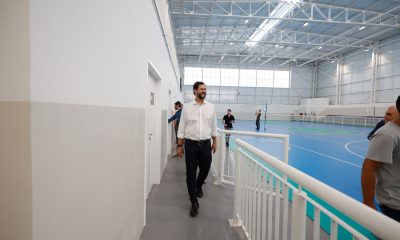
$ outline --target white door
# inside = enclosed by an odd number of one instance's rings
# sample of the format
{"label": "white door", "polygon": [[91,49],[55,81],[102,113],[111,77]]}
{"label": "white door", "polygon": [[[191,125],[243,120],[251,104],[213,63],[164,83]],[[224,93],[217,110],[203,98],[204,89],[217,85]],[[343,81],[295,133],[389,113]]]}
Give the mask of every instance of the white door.
{"label": "white door", "polygon": [[147,120],[147,138],[148,144],[146,164],[146,185],[147,195],[149,194],[154,182],[155,154],[155,116],[155,100],[156,94],[155,89],[155,80],[150,73],[148,76],[148,97]]}

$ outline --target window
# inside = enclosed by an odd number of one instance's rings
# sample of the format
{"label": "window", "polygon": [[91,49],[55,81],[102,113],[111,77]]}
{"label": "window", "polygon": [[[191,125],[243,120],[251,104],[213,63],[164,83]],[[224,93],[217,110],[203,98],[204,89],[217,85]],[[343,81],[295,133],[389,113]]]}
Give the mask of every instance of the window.
{"label": "window", "polygon": [[289,71],[275,71],[274,86],[274,88],[289,88]]}
{"label": "window", "polygon": [[237,88],[238,84],[239,70],[237,69],[221,69],[221,86],[236,86]]}
{"label": "window", "polygon": [[185,67],[184,85],[192,85],[197,81],[202,81],[202,68]]}
{"label": "window", "polygon": [[203,82],[208,86],[220,86],[220,69],[218,68],[203,68]]}
{"label": "window", "polygon": [[246,87],[256,87],[256,70],[249,70],[241,69],[240,72],[239,86]]}
{"label": "window", "polygon": [[268,87],[272,88],[274,86],[273,83],[273,71],[271,70],[258,70],[257,73],[257,87]]}
{"label": "window", "polygon": [[290,88],[290,71],[286,71],[278,70],[280,71],[268,70],[240,69],[203,68],[189,67],[185,67],[184,73],[185,73],[184,85],[193,85],[197,81],[202,81],[208,86],[248,87],[256,87],[279,88]]}

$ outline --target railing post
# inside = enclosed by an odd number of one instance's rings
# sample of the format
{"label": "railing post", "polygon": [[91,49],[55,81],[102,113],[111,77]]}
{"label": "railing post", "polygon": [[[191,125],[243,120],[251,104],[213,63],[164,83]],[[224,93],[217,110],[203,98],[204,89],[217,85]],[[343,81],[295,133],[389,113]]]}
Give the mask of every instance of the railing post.
{"label": "railing post", "polygon": [[224,144],[225,140],[225,133],[221,133],[219,140],[219,145],[221,149],[220,156],[220,165],[219,180],[221,183],[224,179],[224,171],[225,157],[226,145]]}
{"label": "railing post", "polygon": [[239,216],[240,212],[241,200],[240,202],[241,196],[240,191],[242,182],[240,182],[241,178],[240,166],[241,156],[242,156],[238,150],[239,149],[236,149],[235,154],[235,173],[234,202],[234,217],[233,219],[229,219],[230,226],[233,227],[237,227],[242,226],[242,223]]}
{"label": "railing post", "polygon": [[296,190],[293,191],[292,208],[291,233],[291,239],[294,240],[305,240],[306,238],[306,202],[307,204],[305,197],[306,197],[306,193],[302,191]]}
{"label": "railing post", "polygon": [[283,159],[285,163],[288,163],[289,153],[289,136],[286,136],[288,137],[284,139],[284,159]]}

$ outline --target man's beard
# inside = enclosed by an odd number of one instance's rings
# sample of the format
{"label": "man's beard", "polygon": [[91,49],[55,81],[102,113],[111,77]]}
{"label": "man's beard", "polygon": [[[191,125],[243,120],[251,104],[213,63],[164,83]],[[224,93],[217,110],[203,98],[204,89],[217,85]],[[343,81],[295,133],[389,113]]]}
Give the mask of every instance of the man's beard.
{"label": "man's beard", "polygon": [[206,97],[206,93],[201,93],[203,94],[198,94],[197,98],[198,97],[200,99],[205,99]]}

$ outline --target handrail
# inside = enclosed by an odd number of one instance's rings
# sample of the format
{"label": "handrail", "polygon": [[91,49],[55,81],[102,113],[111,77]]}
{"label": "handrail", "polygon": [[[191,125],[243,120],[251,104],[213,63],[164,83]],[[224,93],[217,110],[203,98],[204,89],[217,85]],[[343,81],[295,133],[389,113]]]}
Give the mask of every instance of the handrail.
{"label": "handrail", "polygon": [[[321,123],[338,124],[347,125],[368,126],[375,126],[377,122],[381,121],[384,117],[375,117],[357,116],[335,115],[284,115],[287,117],[291,120],[294,121],[300,121],[317,122]],[[272,114],[277,116],[280,114]]]}
{"label": "handrail", "polygon": [[[260,158],[262,160],[275,169],[279,171],[286,177],[294,181],[300,185],[298,193],[293,192],[297,200],[292,204],[292,208],[294,208],[298,205],[304,207],[305,195],[300,188],[304,187],[315,195],[365,227],[370,231],[374,233],[377,237],[385,239],[397,239],[400,234],[400,224],[394,220],[353,199],[337,190],[317,180],[312,177],[277,159],[255,147],[239,139],[236,139],[236,144],[240,147]],[[239,182],[235,186],[235,217],[241,217],[238,204],[240,200],[241,195],[238,190],[243,184]],[[238,167],[241,165],[237,163],[236,169],[237,175],[240,179],[243,178]],[[254,183],[254,178],[250,175],[250,180],[245,178],[245,183]],[[292,214],[293,219],[298,216],[296,214]],[[292,231],[297,227],[292,225]],[[263,169],[268,169],[264,166],[260,165]],[[242,188],[248,191],[252,191],[247,188]],[[240,157],[236,157],[236,161],[238,161]],[[235,182],[238,181],[235,177]],[[257,163],[253,158],[252,160]],[[292,238],[294,233],[292,232]]]}
{"label": "handrail", "polygon": [[[264,133],[244,131],[228,130],[218,129],[217,128],[217,132],[220,133],[218,140],[219,143],[223,143],[225,140],[225,136],[223,135],[230,134],[244,136],[249,136],[262,137],[282,139],[283,141],[283,158],[282,160],[286,163],[288,163],[289,141],[289,135],[281,134]],[[225,172],[224,172],[227,159],[226,160],[225,153],[225,144],[219,144],[220,148],[217,148],[216,160],[212,162],[212,167],[213,173],[216,178],[215,184],[226,183],[224,184],[234,185],[234,181],[225,179]],[[230,178],[234,179],[234,169],[231,174]]]}

